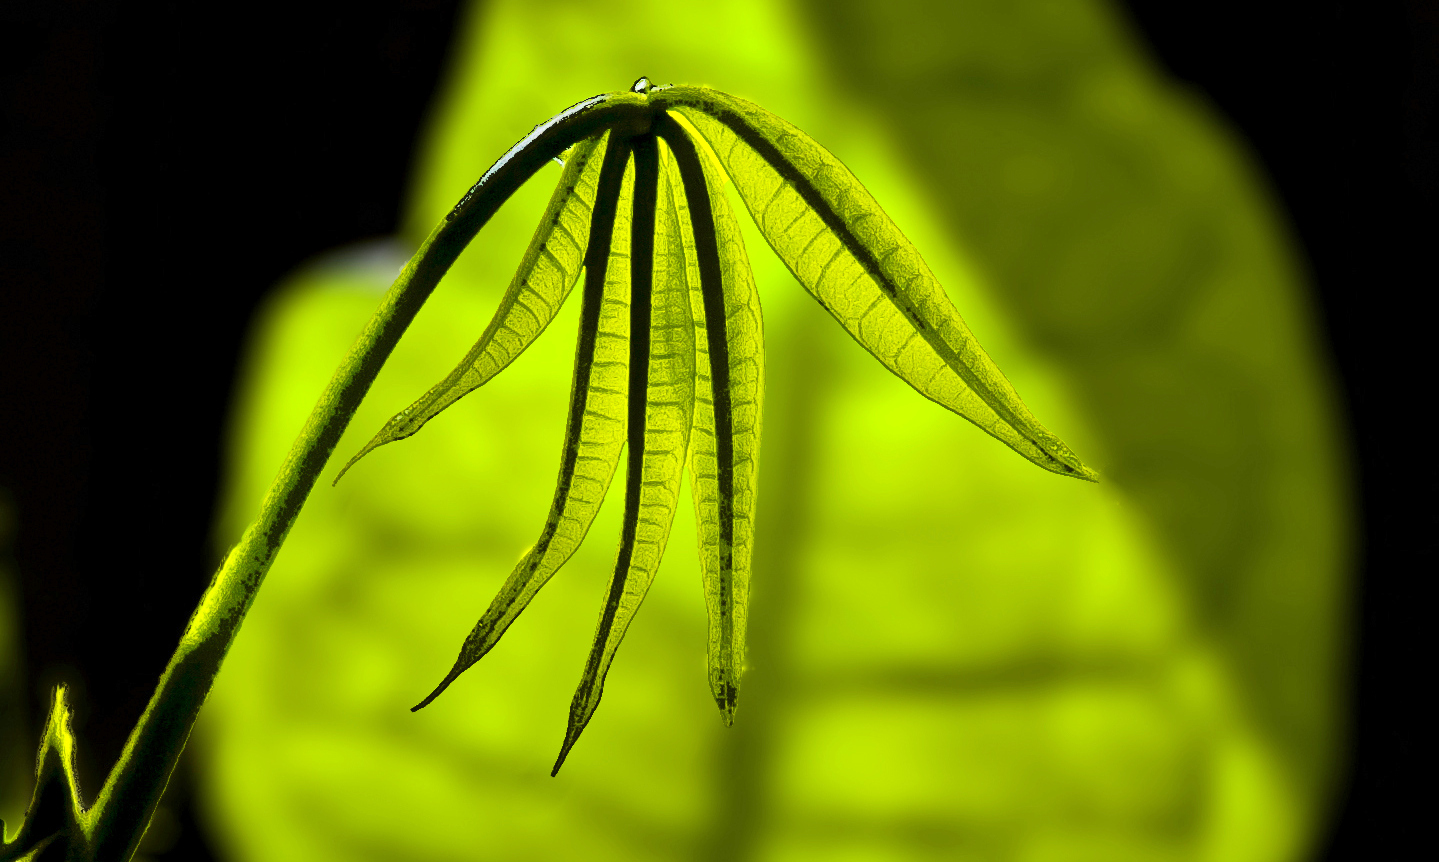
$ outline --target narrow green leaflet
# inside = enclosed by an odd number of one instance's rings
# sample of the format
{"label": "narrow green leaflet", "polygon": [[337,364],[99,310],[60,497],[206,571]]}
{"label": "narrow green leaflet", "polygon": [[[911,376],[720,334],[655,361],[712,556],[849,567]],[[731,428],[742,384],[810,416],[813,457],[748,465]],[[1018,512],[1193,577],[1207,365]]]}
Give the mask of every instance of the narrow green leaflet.
{"label": "narrow green leaflet", "polygon": [[866,349],[920,393],[969,420],[1045,470],[1092,480],[1097,475],[1029,412],[1007,380],[978,344],[924,261],[865,188],[838,159],[797,128],[752,103],[708,88],[677,86],[655,94],[651,100],[678,109],[716,153],[769,244],[795,276]]}
{"label": "narrow green leaflet", "polygon": [[666,151],[665,167],[680,220],[689,266],[691,306],[695,322],[696,384],[694,426],[690,441],[689,465],[708,618],[708,673],[710,688],[727,726],[732,725],[743,668],[753,542],[757,474],[764,375],[761,307],[739,229],[722,189],[721,177],[707,173],[689,136],[678,125],[660,128],[675,152]]}
{"label": "narrow green leaflet", "polygon": [[414,709],[423,708],[445,690],[459,675],[488,653],[537,593],[580,546],[610,486],[625,441],[629,330],[630,272],[627,262],[632,216],[633,171],[627,168],[629,149],[621,143],[595,162],[604,164],[597,181],[596,203],[589,241],[594,250],[585,263],[586,280],[568,418],[558,481],[550,510],[538,541],[522,558],[466,640],[453,667],[439,685]]}
{"label": "narrow green leaflet", "polygon": [[413,435],[428,421],[465,395],[485,384],[524,351],[546,329],[571,291],[585,259],[587,237],[605,145],[603,137],[599,136],[576,143],[536,232],[492,320],[475,345],[449,375],[389,421],[340,471],[335,481],[364,456],[379,446]]}
{"label": "narrow green leaflet", "polygon": [[693,414],[695,369],[694,338],[685,260],[677,217],[667,189],[661,192],[657,142],[651,135],[635,140],[635,199],[631,250],[630,391],[645,397],[630,399],[625,509],[620,548],[589,658],[572,702],[566,737],[554,769],[556,773],[600,702],[604,679],[618,647],[650,587],[663,555],[676,509]]}

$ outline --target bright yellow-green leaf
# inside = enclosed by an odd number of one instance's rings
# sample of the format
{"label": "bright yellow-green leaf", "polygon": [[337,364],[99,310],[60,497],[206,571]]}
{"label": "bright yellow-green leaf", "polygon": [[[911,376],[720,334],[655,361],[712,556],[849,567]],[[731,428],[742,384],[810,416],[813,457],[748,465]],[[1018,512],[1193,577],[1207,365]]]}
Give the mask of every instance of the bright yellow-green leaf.
{"label": "bright yellow-green leaf", "polygon": [[[571,693],[555,686],[583,663],[613,549],[593,535],[493,652],[429,710],[403,713],[495,593],[547,507],[573,360],[569,336],[542,340],[426,435],[308,504],[206,706],[204,799],[225,856],[244,860],[463,859],[1002,859],[1290,862],[1310,856],[1332,786],[1344,562],[1329,414],[1313,405],[1323,378],[1301,287],[1254,173],[1203,106],[1161,81],[1109,3],[1024,0],[866,4],[709,3],[646,17],[621,4],[496,0],[476,10],[411,216],[417,241],[504,147],[572,96],[617,88],[643,71],[660,81],[708,81],[778,111],[842,156],[922,249],[957,305],[1034,410],[1115,478],[1099,486],[1051,481],[903,388],[826,319],[754,233],[745,235],[767,314],[765,505],[760,508],[744,714],[730,730],[711,720],[712,700],[698,678],[707,630],[694,585],[702,568],[688,539],[672,544],[600,710],[556,780],[542,779]],[[293,280],[264,319],[242,400],[223,536],[243,526],[312,401],[393,274],[328,265]],[[462,257],[376,384],[378,402],[412,397],[444,373],[486,324],[510,272],[491,273],[488,258],[518,259],[550,189],[526,189],[484,231],[487,254]],[[621,500],[611,499],[592,529],[605,538],[619,531]],[[851,77],[845,86],[813,62],[818,50]],[[366,404],[356,423],[377,428],[387,417]],[[679,540],[693,518],[686,504],[673,525]],[[579,313],[574,302],[556,323],[566,332]]]}
{"label": "bright yellow-green leaf", "polygon": [[[713,237],[721,279],[720,303],[724,309],[716,325],[708,327],[693,222],[678,162],[666,147],[665,166],[685,243],[695,332],[697,378],[694,423],[690,443],[689,468],[696,515],[696,527],[709,623],[707,656],[710,688],[726,724],[732,724],[740,679],[745,668],[745,643],[753,551],[756,486],[764,382],[762,317],[760,303],[738,225],[724,195],[718,165],[702,167],[705,188],[697,191],[707,212],[697,214]],[[710,363],[722,357],[722,391],[716,390]],[[712,330],[726,349],[717,357],[711,355],[707,330]],[[727,445],[721,446],[720,426]]]}
{"label": "bright yellow-green leaf", "polygon": [[1093,480],[1095,476],[1066,445],[1041,425],[975,339],[924,260],[853,174],[834,156],[795,126],[747,101],[708,88],[682,86],[657,95],[663,104],[675,106],[697,129],[722,162],[763,235],[798,280],[875,357],[922,394],[971,421],[1036,464],[1054,472]]}
{"label": "bright yellow-green leaf", "polygon": [[[667,187],[662,185],[655,139],[636,143],[633,241],[631,246],[633,303],[649,301],[649,315],[631,313],[631,393],[644,392],[643,403],[631,402],[625,512],[619,553],[587,664],[571,705],[569,724],[555,772],[598,706],[606,674],[622,639],[649,589],[663,557],[677,505],[693,415],[695,379],[694,333],[685,260],[678,219]],[[644,323],[649,324],[647,341],[635,344],[644,335]]]}
{"label": "bright yellow-green leaf", "polygon": [[[609,488],[625,440],[629,334],[630,270],[626,265],[605,266],[606,260],[627,260],[632,215],[633,171],[626,168],[627,148],[610,155],[621,181],[612,201],[590,199],[596,202],[596,224],[614,211],[609,255],[595,255],[596,266],[585,276],[596,281],[599,290],[586,289],[561,468],[551,508],[537,543],[525,554],[464,643],[452,670],[417,709],[429,703],[463,672],[487,653],[545,584],[576,551],[587,534]],[[594,185],[601,186],[605,178],[596,175]],[[606,160],[597,156],[593,162],[596,168]],[[561,178],[562,190],[569,175]]]}
{"label": "bright yellow-green leaf", "polygon": [[605,144],[601,138],[584,140],[572,149],[563,174],[516,273],[488,328],[456,368],[443,380],[394,417],[340,470],[340,475],[378,446],[413,435],[427,422],[463,396],[485,384],[524,351],[552,321],[574,285],[584,261],[591,213]]}

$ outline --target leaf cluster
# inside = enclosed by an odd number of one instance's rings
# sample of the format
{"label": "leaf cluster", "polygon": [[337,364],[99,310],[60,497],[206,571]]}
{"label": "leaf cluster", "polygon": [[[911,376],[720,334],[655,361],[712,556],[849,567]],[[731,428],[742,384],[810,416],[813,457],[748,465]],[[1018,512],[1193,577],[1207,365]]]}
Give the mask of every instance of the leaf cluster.
{"label": "leaf cluster", "polygon": [[459,220],[493,174],[512,161],[565,156],[563,173],[498,311],[476,344],[447,377],[390,420],[340,473],[380,445],[408,437],[460,398],[491,380],[539,337],[580,282],[582,308],[561,465],[550,510],[537,541],[518,563],[466,640],[450,672],[415,709],[423,708],[485,654],[584,540],[627,449],[624,510],[618,554],[554,771],[559,768],[598,706],[609,667],[655,576],[668,541],[685,471],[690,475],[708,614],[708,683],[726,724],[732,723],[743,670],[763,398],[764,355],[760,304],[741,234],[723,189],[732,184],[768,244],[809,293],[873,356],[924,396],[974,423],[1032,462],[1053,472],[1093,481],[1097,476],[1034,417],[977,342],[923,259],[855,177],[835,156],[786,121],[743,99],[700,86],[652,87],[643,77],[629,91],[587,99],[541,126],[503,157],[448,217]]}

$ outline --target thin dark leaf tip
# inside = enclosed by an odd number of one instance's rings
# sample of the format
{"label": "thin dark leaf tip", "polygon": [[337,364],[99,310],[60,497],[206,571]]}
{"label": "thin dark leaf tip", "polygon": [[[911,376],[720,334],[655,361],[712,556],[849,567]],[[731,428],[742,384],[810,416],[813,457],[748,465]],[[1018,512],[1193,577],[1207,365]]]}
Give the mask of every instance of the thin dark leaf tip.
{"label": "thin dark leaf tip", "polygon": [[362,458],[376,447],[373,443],[368,444],[344,464],[342,468],[338,471],[332,482],[332,488],[337,486],[339,481],[348,471],[353,466]]}
{"label": "thin dark leaf tip", "polygon": [[470,644],[467,642],[452,668],[432,692],[418,704],[409,710],[415,712],[430,704],[452,684],[466,670],[482,657],[484,653],[467,660],[466,652],[468,652]]}
{"label": "thin dark leaf tip", "polygon": [[417,712],[432,703],[439,695],[445,691],[453,680],[452,678],[447,678],[420,702],[416,705],[410,708],[411,713]]}
{"label": "thin dark leaf tip", "polygon": [[556,761],[551,772],[551,778],[556,777],[567,758],[567,756],[577,741],[581,731],[584,729],[582,724],[577,730],[572,724],[567,731],[566,736]]}

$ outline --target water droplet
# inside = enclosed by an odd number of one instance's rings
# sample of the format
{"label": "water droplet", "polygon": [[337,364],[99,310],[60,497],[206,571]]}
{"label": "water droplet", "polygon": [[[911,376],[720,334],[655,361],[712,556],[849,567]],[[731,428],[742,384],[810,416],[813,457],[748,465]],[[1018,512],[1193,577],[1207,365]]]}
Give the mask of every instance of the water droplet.
{"label": "water droplet", "polygon": [[631,91],[640,94],[648,94],[651,88],[651,83],[647,77],[643,76],[633,83]]}

